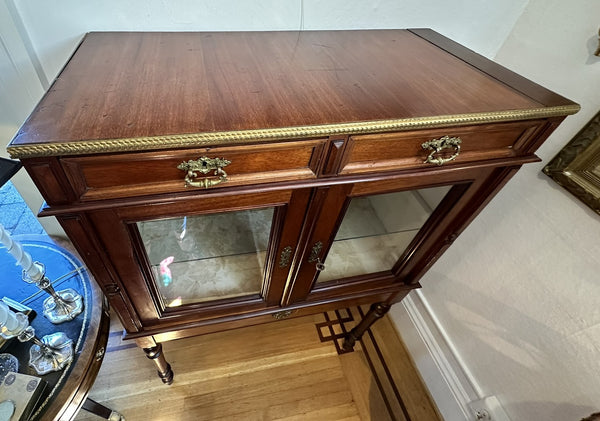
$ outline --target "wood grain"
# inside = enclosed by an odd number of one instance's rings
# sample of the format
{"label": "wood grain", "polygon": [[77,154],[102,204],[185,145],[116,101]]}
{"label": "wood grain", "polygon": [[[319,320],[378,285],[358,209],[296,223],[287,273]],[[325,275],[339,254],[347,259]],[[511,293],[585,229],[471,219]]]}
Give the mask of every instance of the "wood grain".
{"label": "wood grain", "polygon": [[17,136],[13,144],[65,142],[95,139],[108,139],[287,127],[520,109],[537,108],[543,105],[500,82],[406,30],[377,30],[371,31],[245,32],[227,33],[89,33]]}
{"label": "wood grain", "polygon": [[[519,143],[527,143],[520,141],[530,132],[543,124],[539,121],[535,120],[506,124],[498,124],[427,130],[413,131],[397,133],[351,136],[344,158],[340,173],[345,174],[386,171],[402,168],[424,168],[432,166],[424,161],[432,150],[423,148],[422,143],[447,136],[458,137],[462,140],[460,151],[453,163],[464,163],[489,159],[515,156],[522,152],[514,146]],[[449,148],[434,155],[447,158],[457,151],[453,148]]]}
{"label": "wood grain", "polygon": [[371,334],[363,340],[363,346],[371,348],[376,346],[384,357],[385,367],[378,367],[378,370],[383,371],[387,369],[391,378],[387,388],[394,386],[400,393],[403,405],[409,420],[435,420],[441,417],[432,401],[420,375],[415,369],[415,365],[410,355],[401,340],[395,340],[398,334],[389,317],[384,317],[371,327]]}
{"label": "wood grain", "polygon": [[432,30],[423,28],[424,29],[410,29],[409,31],[475,67],[500,81],[502,81],[522,93],[539,102],[549,106],[558,105],[562,105],[573,102],[545,88],[502,66],[497,65],[486,58],[478,54]]}
{"label": "wood grain", "polygon": [[[62,158],[61,163],[66,175],[74,189],[83,200],[100,200],[110,198],[176,192],[182,192],[195,189],[187,186],[184,180],[186,172],[177,168],[179,164],[205,156],[211,158],[225,158],[231,162],[224,169],[227,173],[227,179],[220,187],[231,187],[249,184],[259,184],[271,182],[316,178],[316,168],[310,168],[314,157],[319,158],[325,140],[307,141],[301,142],[289,142],[267,145],[257,145],[242,147],[223,147],[157,152]],[[205,175],[198,172],[198,178],[215,178],[213,171]]]}
{"label": "wood grain", "polygon": [[[173,385],[165,386],[156,380],[152,365],[134,345],[121,341],[119,336],[120,326],[114,317],[106,356],[90,397],[122,413],[128,421],[143,420],[262,420],[369,420],[380,421],[405,420],[401,414],[389,414],[380,391],[359,344],[356,352],[339,356],[332,342],[320,342],[314,325],[323,320],[323,314],[282,321],[274,324],[256,326],[174,341],[163,344],[177,374]],[[386,355],[387,363],[393,365],[399,364],[403,377],[401,394],[410,394],[409,402],[418,405],[413,414],[432,414],[433,418],[412,418],[413,421],[439,419],[428,395],[402,345],[391,325],[387,320],[382,332],[392,351]],[[78,421],[97,420],[94,416],[83,411],[76,417]],[[423,412],[423,404],[429,404],[429,412]]]}

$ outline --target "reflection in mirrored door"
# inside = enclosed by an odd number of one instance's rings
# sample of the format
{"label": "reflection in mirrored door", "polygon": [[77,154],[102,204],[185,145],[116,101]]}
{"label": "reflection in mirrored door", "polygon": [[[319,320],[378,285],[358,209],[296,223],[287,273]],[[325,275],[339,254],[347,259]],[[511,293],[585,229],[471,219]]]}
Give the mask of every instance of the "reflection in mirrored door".
{"label": "reflection in mirrored door", "polygon": [[317,282],[321,283],[338,279],[390,270],[449,190],[450,186],[366,196],[352,198],[333,243],[325,259],[326,270],[320,273]]}
{"label": "reflection in mirrored door", "polygon": [[137,226],[149,261],[156,286],[166,307],[260,294],[265,270],[265,263],[274,212],[273,208],[250,210],[138,222]]}

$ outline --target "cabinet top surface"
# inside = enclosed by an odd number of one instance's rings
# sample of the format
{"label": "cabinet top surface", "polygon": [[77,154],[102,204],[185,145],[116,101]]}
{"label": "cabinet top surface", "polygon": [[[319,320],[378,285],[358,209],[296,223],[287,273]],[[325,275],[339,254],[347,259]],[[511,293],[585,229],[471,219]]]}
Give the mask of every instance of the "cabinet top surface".
{"label": "cabinet top surface", "polygon": [[491,62],[429,30],[364,30],[349,31],[177,33],[105,32],[87,34],[67,64],[7,149],[13,157],[24,157],[199,146],[227,142],[262,141],[461,124],[570,114],[577,111],[577,105],[520,77]]}

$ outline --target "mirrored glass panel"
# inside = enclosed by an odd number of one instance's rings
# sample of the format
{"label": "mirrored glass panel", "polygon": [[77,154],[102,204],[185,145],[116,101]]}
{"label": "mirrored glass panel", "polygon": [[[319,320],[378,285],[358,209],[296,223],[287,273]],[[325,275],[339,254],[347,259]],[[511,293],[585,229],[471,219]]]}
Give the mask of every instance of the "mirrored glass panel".
{"label": "mirrored glass panel", "polygon": [[264,275],[266,255],[273,217],[273,208],[251,210],[138,222],[137,226],[150,263],[155,282],[165,306],[170,307],[213,300],[260,294]]}
{"label": "mirrored glass panel", "polygon": [[440,187],[352,198],[325,262],[326,269],[320,273],[317,282],[323,282],[360,275],[390,270],[451,187]]}

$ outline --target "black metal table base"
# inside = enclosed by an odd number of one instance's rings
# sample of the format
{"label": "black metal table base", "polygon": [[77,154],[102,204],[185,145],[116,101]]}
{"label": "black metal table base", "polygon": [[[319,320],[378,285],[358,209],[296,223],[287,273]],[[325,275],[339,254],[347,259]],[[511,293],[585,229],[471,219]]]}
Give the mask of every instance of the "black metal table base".
{"label": "black metal table base", "polygon": [[88,397],[82,406],[83,409],[100,417],[112,421],[125,421],[125,418],[119,413],[91,399]]}

